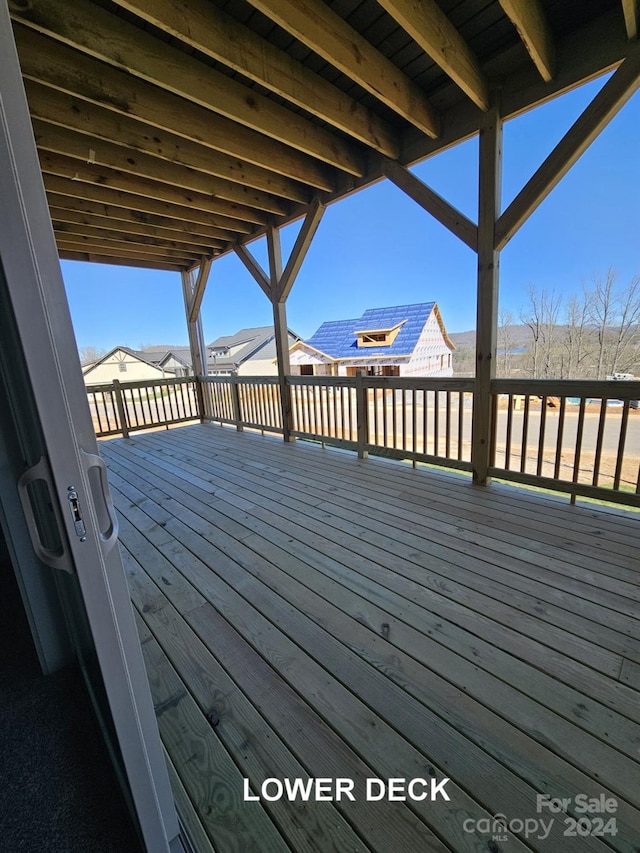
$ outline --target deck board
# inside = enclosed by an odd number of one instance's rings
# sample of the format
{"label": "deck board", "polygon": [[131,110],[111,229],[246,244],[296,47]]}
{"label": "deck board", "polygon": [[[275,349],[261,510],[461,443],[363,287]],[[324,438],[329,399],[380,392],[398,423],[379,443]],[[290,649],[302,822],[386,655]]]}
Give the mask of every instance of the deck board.
{"label": "deck board", "polygon": [[[637,519],[562,505],[519,491],[477,490],[462,479],[374,459],[365,460],[302,442],[291,444],[215,426],[194,426],[101,444],[121,524],[121,541],[133,599],[143,625],[145,655],[164,675],[150,679],[160,716],[164,744],[217,853],[236,850],[403,851],[409,844],[420,850],[486,850],[491,837],[463,831],[463,823],[502,814],[535,818],[536,792],[563,797],[606,794],[618,800],[617,836],[564,838],[560,826],[548,839],[509,836],[509,850],[636,850],[640,827],[637,793],[640,787],[637,663],[640,659],[639,574],[632,555],[638,539]],[[197,777],[214,745],[230,763],[224,791],[246,775],[255,786],[268,777],[316,776],[364,778],[448,776],[451,802],[259,803],[257,811],[273,823],[272,834],[234,841],[224,822],[218,834],[214,791]],[[185,713],[203,738],[203,756],[189,768],[170,715]],[[221,722],[212,727],[204,715],[214,706]],[[236,816],[244,807],[227,795]]]}

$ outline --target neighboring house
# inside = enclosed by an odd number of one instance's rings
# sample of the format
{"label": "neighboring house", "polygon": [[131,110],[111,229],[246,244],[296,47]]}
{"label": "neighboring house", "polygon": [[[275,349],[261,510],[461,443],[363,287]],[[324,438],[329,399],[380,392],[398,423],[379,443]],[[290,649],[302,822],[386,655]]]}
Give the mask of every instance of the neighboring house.
{"label": "neighboring house", "polygon": [[[277,375],[277,358],[274,328],[270,326],[256,328],[242,329],[233,335],[220,337],[208,345],[208,375],[224,376],[235,372],[239,375],[250,376]],[[301,339],[289,329],[289,347]]]}
{"label": "neighboring house", "polygon": [[358,369],[364,369],[368,375],[391,376],[453,376],[452,352],[455,348],[447,333],[437,303],[424,303],[367,310],[360,318],[326,322],[306,341],[299,341],[290,348],[291,371],[293,375],[354,375]]}
{"label": "neighboring house", "polygon": [[135,350],[119,345],[99,359],[83,367],[83,374],[85,378],[85,384],[105,384],[117,379],[123,382],[130,381],[157,380],[186,377],[193,374],[191,354],[189,347],[147,347],[142,350]]}
{"label": "neighboring house", "polygon": [[192,358],[190,348],[187,346],[171,347],[167,346],[156,346],[152,347],[146,347],[140,351],[140,355],[152,363],[164,370],[166,374],[170,374],[176,378],[189,376],[193,374]]}
{"label": "neighboring house", "polygon": [[131,381],[160,380],[166,377],[164,370],[144,357],[144,353],[132,350],[126,347],[118,346],[96,361],[83,367],[83,373],[85,384],[90,385],[111,383],[115,378],[122,382]]}

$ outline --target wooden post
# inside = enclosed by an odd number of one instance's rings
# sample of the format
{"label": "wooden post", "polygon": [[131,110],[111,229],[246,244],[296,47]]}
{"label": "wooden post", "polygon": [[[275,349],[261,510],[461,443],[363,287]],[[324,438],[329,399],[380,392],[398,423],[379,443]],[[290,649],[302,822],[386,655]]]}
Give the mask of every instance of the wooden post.
{"label": "wooden post", "polygon": [[286,315],[286,302],[272,302],[273,309],[275,336],[281,404],[283,435],[285,441],[291,441],[295,438],[290,434],[293,430],[293,413],[291,387],[288,380],[291,372],[289,353],[288,330]]}
{"label": "wooden post", "polygon": [[206,412],[204,391],[199,377],[207,375],[207,358],[200,312],[200,307],[212,262],[204,258],[196,278],[193,282],[193,272],[182,272],[182,283],[189,342],[196,387],[197,404],[201,422],[205,421]]}
{"label": "wooden post", "polygon": [[231,374],[231,390],[234,419],[236,426],[238,432],[243,431],[242,415],[239,391],[238,376],[237,372],[233,371]]}
{"label": "wooden post", "polygon": [[116,402],[116,406],[123,436],[125,439],[129,439],[129,432],[121,385],[119,380],[115,379],[113,381],[114,393]]}
{"label": "wooden post", "polygon": [[364,383],[365,371],[361,369],[357,369],[355,380],[356,386],[356,407],[357,429],[357,437],[358,457],[363,459],[368,457],[368,451],[365,449],[368,443],[369,431],[368,402],[368,391]]}
{"label": "wooden post", "polygon": [[491,382],[495,377],[496,361],[499,270],[499,252],[495,247],[495,227],[500,208],[502,151],[502,122],[498,106],[494,104],[481,118],[479,145],[479,188],[476,351],[476,368],[472,436],[472,451],[473,483],[486,486],[490,480],[488,472],[491,456],[492,425]]}
{"label": "wooden post", "polygon": [[286,301],[323,215],[325,207],[318,199],[314,199],[309,205],[304,221],[293,248],[286,267],[283,272],[282,255],[279,230],[272,220],[266,230],[269,266],[268,276],[246,247],[242,245],[235,246],[235,252],[254,278],[272,304],[281,406],[281,413],[284,441],[296,440],[292,435],[293,427],[293,411],[290,378],[289,336],[286,315]]}
{"label": "wooden post", "polygon": [[284,440],[288,442],[294,440],[291,434],[293,430],[293,414],[291,392],[291,387],[288,381],[291,372],[289,355],[288,328],[286,316],[286,296],[281,296],[282,256],[279,229],[272,224],[267,228],[267,238],[269,265],[270,289],[270,297],[273,309],[275,339],[281,403],[281,411]]}

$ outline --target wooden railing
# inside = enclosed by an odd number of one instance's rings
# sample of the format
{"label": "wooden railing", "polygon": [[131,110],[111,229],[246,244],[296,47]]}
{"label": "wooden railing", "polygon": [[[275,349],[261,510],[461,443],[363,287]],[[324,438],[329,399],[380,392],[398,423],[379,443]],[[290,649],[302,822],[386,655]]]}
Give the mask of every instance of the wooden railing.
{"label": "wooden railing", "polygon": [[596,382],[565,380],[495,380],[492,384],[493,418],[492,461],[491,476],[566,492],[574,499],[578,495],[640,506],[640,410],[636,409],[640,395],[640,382]]}
{"label": "wooden railing", "polygon": [[234,376],[222,377],[207,376],[200,379],[203,391],[204,420],[236,425],[238,429],[246,427],[277,433],[283,433],[279,379],[275,377],[238,377]]}
{"label": "wooden railing", "polygon": [[362,456],[369,453],[438,464],[471,471],[471,424],[473,380],[359,376],[353,377],[288,377],[291,386],[294,427],[292,435],[304,438],[309,438],[355,450]]}
{"label": "wooden railing", "polygon": [[127,437],[129,432],[187,422],[200,419],[197,382],[194,378],[172,379],[121,383],[117,380],[110,384],[87,386],[88,401],[96,435],[100,437],[122,434]]}
{"label": "wooden railing", "polygon": [[[567,492],[573,501],[579,495],[640,506],[640,411],[635,408],[640,397],[640,382],[598,382],[500,379],[492,381],[491,477]],[[291,435],[353,450],[365,458],[369,453],[472,471],[471,431],[475,384],[473,379],[374,377],[361,375],[350,377],[286,377],[291,399]],[[198,419],[283,434],[281,387],[277,377],[247,377],[227,376],[90,386],[87,390],[97,435],[108,436]]]}

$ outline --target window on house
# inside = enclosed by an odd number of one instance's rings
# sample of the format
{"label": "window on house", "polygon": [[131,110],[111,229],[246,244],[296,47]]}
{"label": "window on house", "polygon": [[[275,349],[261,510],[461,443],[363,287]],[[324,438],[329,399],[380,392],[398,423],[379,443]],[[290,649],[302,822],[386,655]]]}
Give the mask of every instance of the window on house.
{"label": "window on house", "polygon": [[405,321],[387,329],[373,329],[356,331],[357,341],[357,347],[390,346],[394,342],[401,328]]}
{"label": "window on house", "polygon": [[400,371],[399,366],[389,365],[375,365],[367,368],[367,375],[372,376],[400,376]]}
{"label": "window on house", "polygon": [[308,365],[300,365],[300,375],[310,375],[310,376],[314,375],[314,369],[313,365],[306,364]]}

